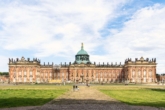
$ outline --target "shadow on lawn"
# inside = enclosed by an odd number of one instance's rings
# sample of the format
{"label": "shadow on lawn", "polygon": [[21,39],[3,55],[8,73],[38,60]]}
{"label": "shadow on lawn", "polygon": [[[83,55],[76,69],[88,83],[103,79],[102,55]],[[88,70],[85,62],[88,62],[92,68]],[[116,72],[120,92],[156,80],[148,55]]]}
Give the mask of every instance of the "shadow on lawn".
{"label": "shadow on lawn", "polygon": [[74,99],[68,99],[62,98],[64,99],[56,99],[51,101],[50,104],[108,104],[121,103],[121,102],[117,101],[113,100],[115,101],[111,100],[113,101],[101,100],[86,99],[78,99],[80,100]]}
{"label": "shadow on lawn", "polygon": [[[57,99],[53,100],[50,98],[46,99],[42,98],[34,98],[36,99],[30,98],[11,98],[7,99],[0,99],[0,108],[16,107],[27,106],[32,106],[43,105],[49,102],[49,104],[61,105],[80,104],[80,105],[83,104],[90,104],[107,105],[113,105],[111,106],[116,105],[116,106],[119,105],[123,105],[127,106],[126,104],[132,105],[148,106],[159,107],[165,107],[165,102],[142,102],[144,103],[133,102],[131,103],[127,102],[122,103],[118,101],[113,100],[111,101],[101,100],[97,100],[87,99],[89,100],[81,99],[77,100],[73,99]],[[127,103],[125,104],[123,103]]]}
{"label": "shadow on lawn", "polygon": [[165,89],[151,89],[149,90],[160,92],[164,92],[165,94]]}
{"label": "shadow on lawn", "polygon": [[50,104],[55,104],[59,105],[63,104],[67,105],[74,104],[98,104],[103,105],[101,104],[105,105],[103,104],[108,105],[106,104],[111,105],[112,103],[112,105],[116,104],[114,105],[126,105],[124,104],[139,106],[145,106],[160,107],[165,107],[165,101],[163,102],[153,102],[155,101],[151,102],[141,102],[143,103],[138,102],[134,102],[128,103],[130,102],[123,102],[115,101],[111,100],[113,101],[99,100],[91,100],[93,99],[87,100],[82,99],[84,100],[67,99],[63,99],[57,100],[57,99],[56,100],[52,100],[52,101],[48,103]]}
{"label": "shadow on lawn", "polygon": [[10,98],[4,99],[0,98],[0,108],[12,107],[27,106],[31,106],[42,105],[52,100],[54,98]]}
{"label": "shadow on lawn", "polygon": [[165,107],[165,101],[163,102],[158,102],[160,101],[156,102],[157,101],[149,102],[134,102],[128,103],[130,102],[125,102],[121,103],[123,102],[113,101],[99,100],[81,100],[67,99],[62,99],[58,100],[54,100],[49,103],[52,104],[115,104],[116,105],[121,104],[119,105],[126,103],[124,104],[132,105],[141,106],[145,106],[160,107]]}

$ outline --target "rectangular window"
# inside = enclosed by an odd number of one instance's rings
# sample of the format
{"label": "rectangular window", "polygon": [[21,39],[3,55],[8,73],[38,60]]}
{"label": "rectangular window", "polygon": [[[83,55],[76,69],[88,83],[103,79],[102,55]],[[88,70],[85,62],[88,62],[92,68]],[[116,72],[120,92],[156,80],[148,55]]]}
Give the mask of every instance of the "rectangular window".
{"label": "rectangular window", "polygon": [[26,82],[26,76],[24,79],[24,82]]}
{"label": "rectangular window", "polygon": [[16,79],[14,77],[13,82],[16,82]]}
{"label": "rectangular window", "polygon": [[30,82],[32,82],[32,77],[30,77]]}
{"label": "rectangular window", "polygon": [[152,71],[149,72],[150,77],[152,77]]}
{"label": "rectangular window", "polygon": [[22,78],[19,78],[19,82],[22,82]]}
{"label": "rectangular window", "polygon": [[146,77],[146,71],[144,71],[144,77]]}
{"label": "rectangular window", "polygon": [[135,71],[132,72],[132,77],[136,76],[135,75]]}
{"label": "rectangular window", "polygon": [[141,75],[141,71],[138,72],[139,78]]}
{"label": "rectangular window", "polygon": [[30,75],[32,75],[32,71],[30,71]]}

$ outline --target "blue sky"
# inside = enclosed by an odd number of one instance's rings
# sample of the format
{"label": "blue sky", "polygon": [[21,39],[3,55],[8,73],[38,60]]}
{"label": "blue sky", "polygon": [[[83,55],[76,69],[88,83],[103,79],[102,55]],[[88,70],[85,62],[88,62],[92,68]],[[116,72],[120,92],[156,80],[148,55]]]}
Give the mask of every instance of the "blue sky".
{"label": "blue sky", "polygon": [[93,62],[103,62],[108,63],[115,62],[123,64],[126,58],[131,58],[133,59],[142,57],[146,58],[157,58],[157,73],[165,73],[165,57],[164,59],[165,51],[165,14],[165,0],[93,0],[72,0],[68,1],[64,0],[27,0],[0,0],[0,71],[8,71],[8,58],[20,58],[23,56],[26,58],[39,58],[42,63],[46,62],[54,62],[54,64],[59,64],[62,62],[74,62],[75,54],[80,50],[81,44],[83,41],[85,50],[90,54],[90,60]]}

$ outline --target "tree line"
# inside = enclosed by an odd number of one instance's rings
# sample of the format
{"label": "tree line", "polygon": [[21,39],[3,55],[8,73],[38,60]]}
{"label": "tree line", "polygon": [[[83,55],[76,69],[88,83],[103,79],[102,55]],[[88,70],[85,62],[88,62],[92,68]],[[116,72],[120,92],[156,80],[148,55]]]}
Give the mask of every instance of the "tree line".
{"label": "tree line", "polygon": [[0,75],[9,75],[9,72],[0,72]]}

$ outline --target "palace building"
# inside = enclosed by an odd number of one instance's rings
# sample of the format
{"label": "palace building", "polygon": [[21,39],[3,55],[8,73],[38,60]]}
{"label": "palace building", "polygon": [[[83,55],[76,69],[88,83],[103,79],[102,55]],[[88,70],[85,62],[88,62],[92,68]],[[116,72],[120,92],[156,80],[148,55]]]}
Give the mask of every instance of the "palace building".
{"label": "palace building", "polygon": [[124,82],[139,83],[153,83],[157,81],[156,78],[156,58],[152,59],[146,58],[145,60],[142,56],[139,60],[137,57],[134,61],[129,58],[125,60],[124,64],[110,63],[112,64],[106,63],[98,64],[90,62],[90,56],[84,49],[82,43],[81,49],[75,56],[75,61],[71,63],[67,64],[66,63],[58,65],[55,65],[52,63],[45,64],[41,64],[40,60],[36,58],[32,59],[31,61],[30,58],[25,59],[23,56],[21,59],[16,58],[15,61],[13,58],[9,59],[9,79],[10,83],[47,83],[51,81],[52,80],[61,80],[61,82],[86,83],[116,83],[114,82],[120,83]]}

